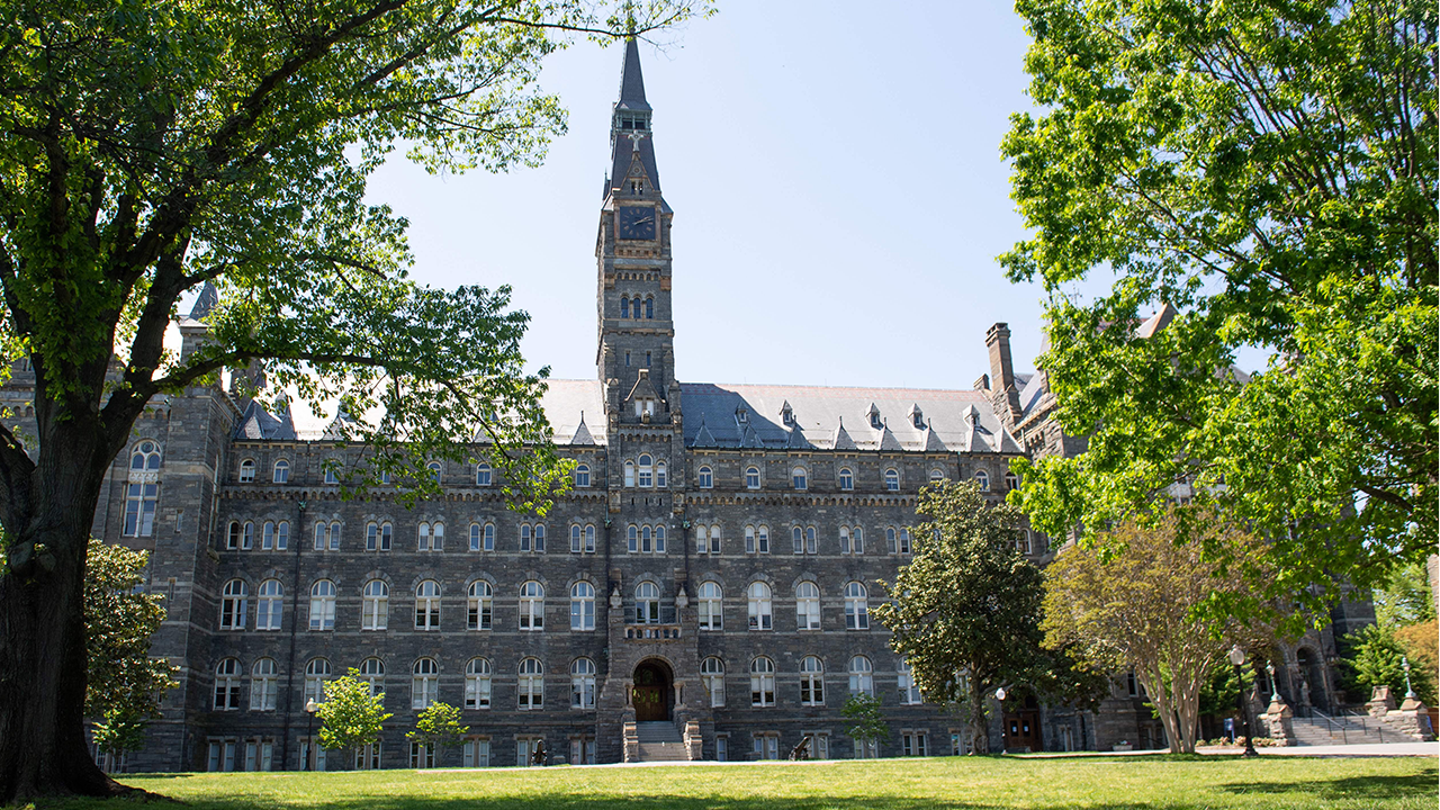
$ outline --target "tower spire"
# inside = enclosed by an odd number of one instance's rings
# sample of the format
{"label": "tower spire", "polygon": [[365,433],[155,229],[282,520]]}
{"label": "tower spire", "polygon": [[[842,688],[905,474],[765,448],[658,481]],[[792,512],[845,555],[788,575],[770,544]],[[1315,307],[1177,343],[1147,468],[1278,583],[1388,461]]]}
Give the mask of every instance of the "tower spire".
{"label": "tower spire", "polygon": [[[606,191],[607,198],[623,188],[630,195],[645,192],[660,193],[660,186],[652,139],[652,109],[646,99],[637,40],[631,35],[626,40],[618,101],[613,105],[611,138],[612,164]],[[638,171],[633,167],[637,156],[640,166]]]}

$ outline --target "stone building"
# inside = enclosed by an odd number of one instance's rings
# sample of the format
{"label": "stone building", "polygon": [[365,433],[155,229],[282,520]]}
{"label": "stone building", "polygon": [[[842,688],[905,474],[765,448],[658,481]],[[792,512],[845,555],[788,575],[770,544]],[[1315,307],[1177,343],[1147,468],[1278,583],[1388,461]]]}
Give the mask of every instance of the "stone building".
{"label": "stone building", "polygon": [[[555,759],[583,763],[659,757],[750,759],[781,757],[808,736],[815,757],[956,754],[961,722],[923,699],[869,611],[908,554],[918,488],[934,478],[979,479],[998,500],[1015,483],[1008,462],[1019,455],[1081,450],[1048,421],[1044,376],[1015,376],[1003,323],[988,333],[993,373],[972,391],[692,384],[677,379],[672,313],[671,208],[664,199],[637,47],[627,44],[611,134],[613,158],[597,225],[598,352],[595,380],[552,381],[543,402],[562,456],[575,460],[574,486],[544,518],[509,511],[497,491],[498,473],[482,462],[431,465],[445,494],[406,510],[384,486],[348,502],[322,464],[359,453],[332,434],[298,432],[290,414],[269,412],[234,386],[207,385],[155,400],[135,427],[135,444],[115,461],[93,525],[97,538],[151,550],[150,588],[165,595],[169,613],[153,648],[181,666],[180,687],[170,693],[145,750],[111,766],[128,770],[206,770],[513,765],[530,763],[539,744]],[[1117,697],[1099,717],[1017,703],[996,716],[995,744],[1056,750],[1164,743],[1122,676]],[[327,680],[355,668],[394,713],[379,744],[345,758],[310,745],[317,725],[306,709]],[[437,699],[461,708],[470,736],[459,750],[428,750],[406,740],[419,709]],[[879,696],[893,736],[868,750],[848,737],[841,707],[852,691]],[[207,289],[180,327],[184,352],[203,339],[214,293]],[[6,391],[10,402],[24,402],[34,379],[21,367]],[[1039,564],[1050,553],[1041,538],[1031,537],[1023,550]]]}

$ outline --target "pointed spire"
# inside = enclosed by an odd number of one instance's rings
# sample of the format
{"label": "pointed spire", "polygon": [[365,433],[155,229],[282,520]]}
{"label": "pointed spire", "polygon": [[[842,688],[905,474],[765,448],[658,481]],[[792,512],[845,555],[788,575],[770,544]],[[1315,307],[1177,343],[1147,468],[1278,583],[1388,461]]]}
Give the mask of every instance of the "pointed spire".
{"label": "pointed spire", "polygon": [[925,426],[925,432],[926,436],[924,450],[926,452],[948,452],[948,449],[938,436],[929,420],[927,420]]}
{"label": "pointed spire", "polygon": [[795,425],[791,429],[787,438],[786,449],[813,449],[812,445],[805,437],[799,426]]}
{"label": "pointed spire", "polygon": [[903,447],[893,432],[888,428],[888,421],[882,424],[881,435],[879,441],[878,449],[882,451],[902,451]]}
{"label": "pointed spire", "polygon": [[619,101],[617,107],[621,109],[640,111],[650,111],[651,107],[646,100],[637,41],[632,35],[626,39],[625,54],[622,71]]}
{"label": "pointed spire", "polygon": [[832,438],[831,447],[832,450],[857,450],[856,445],[852,438],[846,430],[843,424],[843,415],[839,421],[837,428]]}
{"label": "pointed spire", "polygon": [[699,429],[692,443],[692,447],[699,448],[711,448],[718,447],[713,435],[709,430],[702,415]]}
{"label": "pointed spire", "polygon": [[594,445],[595,441],[585,421],[584,412],[581,411],[579,424],[570,441],[570,445]]}
{"label": "pointed spire", "polygon": [[206,280],[189,315],[190,320],[200,321],[207,317],[219,302],[218,293],[210,282]]}

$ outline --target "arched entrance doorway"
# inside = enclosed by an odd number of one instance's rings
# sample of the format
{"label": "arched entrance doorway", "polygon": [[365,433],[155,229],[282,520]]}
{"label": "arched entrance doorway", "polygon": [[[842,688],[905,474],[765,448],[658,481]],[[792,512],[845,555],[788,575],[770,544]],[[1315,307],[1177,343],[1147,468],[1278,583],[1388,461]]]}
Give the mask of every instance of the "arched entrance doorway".
{"label": "arched entrance doorway", "polygon": [[663,721],[671,719],[670,708],[673,698],[673,678],[669,666],[663,662],[653,659],[647,659],[639,664],[634,671],[633,680],[632,701],[638,722],[655,721]]}

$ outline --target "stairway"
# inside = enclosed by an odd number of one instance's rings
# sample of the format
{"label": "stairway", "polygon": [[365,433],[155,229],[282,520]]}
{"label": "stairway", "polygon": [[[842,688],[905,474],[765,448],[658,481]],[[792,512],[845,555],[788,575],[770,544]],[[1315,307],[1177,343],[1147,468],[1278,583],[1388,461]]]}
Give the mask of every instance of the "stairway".
{"label": "stairway", "polygon": [[1370,718],[1363,727],[1357,722],[1348,718],[1344,720],[1337,718],[1329,724],[1325,719],[1295,717],[1293,721],[1293,729],[1297,745],[1303,746],[1361,744],[1373,744],[1408,741],[1404,736],[1383,728],[1383,724]]}
{"label": "stairway", "polygon": [[636,722],[636,731],[639,743],[639,762],[669,762],[688,761],[689,757],[681,733],[674,723],[669,721]]}

